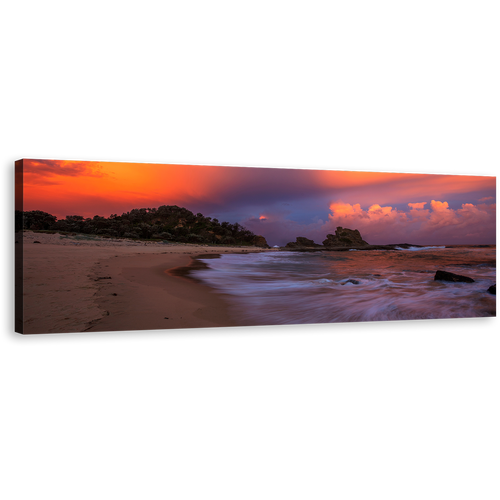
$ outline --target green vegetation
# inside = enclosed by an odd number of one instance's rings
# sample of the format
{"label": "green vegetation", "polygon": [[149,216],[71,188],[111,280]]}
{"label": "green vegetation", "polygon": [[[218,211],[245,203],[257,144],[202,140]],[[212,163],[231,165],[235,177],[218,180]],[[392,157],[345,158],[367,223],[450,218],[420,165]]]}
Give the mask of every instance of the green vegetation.
{"label": "green vegetation", "polygon": [[205,217],[200,213],[195,215],[187,209],[176,206],[164,206],[156,208],[148,208],[134,209],[121,215],[113,214],[108,218],[97,216],[86,218],[76,215],[70,215],[63,219],[59,220],[51,214],[41,211],[16,211],[15,222],[16,230],[25,229],[52,233],[57,232],[61,234],[74,233],[104,237],[125,238],[155,241],[171,241],[187,243],[240,245],[252,245],[256,237],[253,233],[237,223],[219,222],[216,218]]}

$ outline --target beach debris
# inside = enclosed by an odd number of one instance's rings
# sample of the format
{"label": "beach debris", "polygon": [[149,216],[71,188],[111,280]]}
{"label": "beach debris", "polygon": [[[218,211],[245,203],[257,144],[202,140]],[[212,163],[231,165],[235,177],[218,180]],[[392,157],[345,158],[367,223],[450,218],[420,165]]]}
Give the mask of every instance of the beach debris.
{"label": "beach debris", "polygon": [[438,270],[435,275],[434,280],[454,282],[464,282],[471,283],[475,282],[475,280],[469,277],[452,273],[446,271]]}
{"label": "beach debris", "polygon": [[112,279],[111,277],[107,276],[105,277],[97,277],[94,281],[104,280],[111,279]]}
{"label": "beach debris", "polygon": [[119,295],[117,293],[112,293],[111,295],[115,296]]}
{"label": "beach debris", "polygon": [[496,284],[493,284],[495,285],[491,285],[488,289],[487,292],[491,294],[496,295]]}
{"label": "beach debris", "polygon": [[165,317],[163,318],[168,320],[170,318],[167,317]]}
{"label": "beach debris", "polygon": [[37,240],[36,240],[34,241],[33,242],[33,243],[40,244],[41,244],[41,242]]}

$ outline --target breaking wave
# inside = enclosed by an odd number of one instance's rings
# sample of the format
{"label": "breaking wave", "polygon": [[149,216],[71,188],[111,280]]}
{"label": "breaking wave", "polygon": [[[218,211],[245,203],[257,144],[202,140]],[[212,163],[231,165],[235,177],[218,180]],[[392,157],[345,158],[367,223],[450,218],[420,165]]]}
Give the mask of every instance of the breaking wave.
{"label": "breaking wave", "polygon": [[[495,297],[485,291],[496,281],[495,249],[449,249],[442,253],[443,247],[414,247],[405,252],[374,251],[309,253],[295,252],[268,252],[249,254],[226,254],[214,259],[199,258],[209,267],[192,271],[193,275],[218,291],[225,294],[242,324],[266,325],[275,324],[295,324],[473,317],[497,315]],[[473,277],[475,283],[457,283],[434,281],[434,275],[437,268]]]}

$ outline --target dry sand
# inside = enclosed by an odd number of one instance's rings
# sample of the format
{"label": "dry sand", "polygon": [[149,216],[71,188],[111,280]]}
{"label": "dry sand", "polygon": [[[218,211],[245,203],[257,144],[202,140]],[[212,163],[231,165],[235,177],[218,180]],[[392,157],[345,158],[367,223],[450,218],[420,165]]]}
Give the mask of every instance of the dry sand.
{"label": "dry sand", "polygon": [[[255,247],[217,247],[201,245],[139,242],[91,237],[36,233],[26,230],[23,234],[24,268],[24,334],[49,333],[216,327],[236,325],[221,294],[202,284],[176,274],[172,269],[190,265],[193,257],[204,254],[254,252],[264,251]],[[18,240],[22,235],[16,234]]]}

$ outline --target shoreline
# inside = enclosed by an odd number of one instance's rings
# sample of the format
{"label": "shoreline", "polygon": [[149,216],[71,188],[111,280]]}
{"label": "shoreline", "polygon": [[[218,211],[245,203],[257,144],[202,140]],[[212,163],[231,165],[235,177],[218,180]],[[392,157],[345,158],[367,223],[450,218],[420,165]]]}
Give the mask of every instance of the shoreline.
{"label": "shoreline", "polygon": [[[229,296],[191,275],[192,269],[207,269],[207,264],[201,258],[219,258],[224,254],[242,254],[283,251],[256,247],[234,247],[185,244],[140,243],[135,241],[100,239],[70,238],[55,234],[24,232],[22,242],[24,278],[22,291],[24,300],[24,334],[100,332],[115,331],[215,328],[261,324],[241,317]],[[471,261],[472,255],[466,254],[452,257],[452,262],[442,264],[469,266],[476,264],[497,263],[491,257],[477,256]],[[419,256],[409,252],[405,259],[419,260]],[[402,252],[388,252],[398,259],[403,257]]]}
{"label": "shoreline", "polygon": [[175,255],[140,254],[115,258],[106,270],[112,279],[99,285],[96,297],[104,316],[92,322],[84,331],[101,331],[152,330],[212,327],[223,326],[236,326],[229,318],[227,304],[207,286],[185,277],[175,275],[172,271],[189,265],[191,255]]}
{"label": "shoreline", "polygon": [[191,270],[209,267],[197,259],[204,257],[217,258],[223,253],[239,254],[256,253],[262,251],[257,249],[243,251],[235,248],[231,250],[220,248],[218,252],[212,250],[205,255],[196,250],[191,253],[172,255],[157,254],[137,255],[115,259],[112,266],[108,269],[112,275],[119,269],[121,293],[115,296],[112,290],[114,284],[110,281],[109,286],[102,284],[97,295],[100,305],[104,310],[104,316],[89,325],[84,331],[162,330],[167,329],[192,329],[242,326],[242,321],[235,318],[231,312],[231,304],[224,298],[224,294],[188,274]]}
{"label": "shoreline", "polygon": [[210,287],[186,275],[197,257],[227,253],[250,253],[268,251],[258,247],[210,247],[202,245],[164,244],[139,245],[135,242],[87,241],[77,245],[56,235],[25,232],[23,236],[24,266],[24,307],[23,314],[25,334],[96,332],[139,330],[158,330],[241,326],[241,322],[235,322],[230,313],[230,305],[221,294]]}

